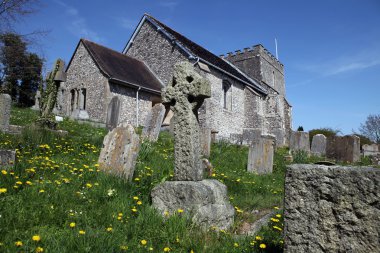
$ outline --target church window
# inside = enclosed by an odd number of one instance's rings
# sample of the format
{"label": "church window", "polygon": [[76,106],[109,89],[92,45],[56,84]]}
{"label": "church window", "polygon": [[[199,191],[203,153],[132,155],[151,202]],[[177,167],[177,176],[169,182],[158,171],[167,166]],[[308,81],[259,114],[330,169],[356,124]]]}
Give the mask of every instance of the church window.
{"label": "church window", "polygon": [[231,110],[231,105],[232,101],[231,96],[231,84],[226,80],[224,80],[222,85],[223,93],[223,108],[229,110]]}

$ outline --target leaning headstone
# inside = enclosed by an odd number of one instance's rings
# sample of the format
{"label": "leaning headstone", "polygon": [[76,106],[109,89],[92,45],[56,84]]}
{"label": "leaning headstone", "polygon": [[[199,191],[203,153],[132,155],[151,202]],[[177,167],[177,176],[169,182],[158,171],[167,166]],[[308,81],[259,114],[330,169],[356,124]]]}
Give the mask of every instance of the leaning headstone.
{"label": "leaning headstone", "polygon": [[247,171],[250,172],[260,174],[268,174],[272,173],[273,169],[273,160],[274,154],[275,136],[267,135],[262,135],[260,138],[252,142],[251,146],[249,148],[248,162],[247,167]]}
{"label": "leaning headstone", "polygon": [[332,136],[327,138],[326,151],[326,157],[332,159],[345,162],[349,162],[351,163],[356,162],[360,160],[360,137],[353,135],[348,135],[346,136]]}
{"label": "leaning headstone", "polygon": [[289,145],[290,150],[295,151],[300,151],[298,150],[304,151],[308,153],[310,153],[310,148],[309,133],[307,132],[296,131],[292,131],[290,135],[290,147]]}
{"label": "leaning headstone", "polygon": [[117,176],[123,178],[127,180],[131,180],[133,176],[137,157],[140,145],[139,136],[135,132],[134,127],[126,123],[122,123],[122,124],[115,128],[106,135],[103,142],[103,147],[101,150],[98,162],[100,169],[104,171]]}
{"label": "leaning headstone", "polygon": [[13,150],[0,150],[0,168],[2,168],[13,167],[15,163],[16,156],[16,152]]}
{"label": "leaning headstone", "polygon": [[153,142],[157,141],[165,113],[165,106],[162,104],[157,104],[152,107],[152,108],[150,112],[147,117],[144,128],[143,127],[142,136],[143,138]]}
{"label": "leaning headstone", "polygon": [[205,157],[209,157],[210,156],[211,148],[211,128],[201,128],[200,133],[201,150],[201,154]]}
{"label": "leaning headstone", "polygon": [[5,132],[7,132],[9,129],[9,125],[11,110],[11,99],[10,95],[6,94],[0,94],[0,131]]}
{"label": "leaning headstone", "polygon": [[379,154],[379,148],[378,144],[364,144],[362,147],[363,152],[363,156],[375,156]]}
{"label": "leaning headstone", "polygon": [[375,168],[368,168],[298,164],[289,166],[286,172],[285,184],[284,219],[284,252],[379,252],[380,246],[380,224],[379,220],[380,214],[379,200],[380,196],[380,170]]}
{"label": "leaning headstone", "polygon": [[326,143],[327,139],[325,135],[321,134],[315,134],[312,139],[311,150],[311,154],[317,156],[325,156],[326,152]]}
{"label": "leaning headstone", "polygon": [[227,229],[233,224],[235,210],[229,202],[227,195],[227,187],[217,180],[203,180],[204,169],[201,163],[201,158],[198,117],[198,110],[202,104],[205,98],[211,97],[211,86],[209,82],[198,74],[190,63],[186,62],[184,63],[176,64],[174,70],[174,76],[171,83],[163,90],[162,95],[163,103],[169,105],[174,112],[173,121],[175,148],[175,181],[161,183],[154,188],[151,193],[153,207],[157,209],[163,216],[175,213],[180,209],[192,218],[193,222],[205,228],[215,227],[221,229]]}

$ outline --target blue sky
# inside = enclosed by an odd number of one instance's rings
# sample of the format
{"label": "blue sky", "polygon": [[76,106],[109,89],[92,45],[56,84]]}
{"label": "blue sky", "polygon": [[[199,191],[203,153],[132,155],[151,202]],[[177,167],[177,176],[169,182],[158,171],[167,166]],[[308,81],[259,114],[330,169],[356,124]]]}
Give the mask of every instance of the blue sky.
{"label": "blue sky", "polygon": [[119,51],[123,49],[143,14],[149,13],[161,21],[217,55],[222,54],[258,44],[262,44],[275,55],[275,46],[274,39],[277,38],[279,60],[285,65],[285,73],[287,97],[293,108],[293,129],[301,125],[307,130],[323,127],[330,127],[341,130],[346,135],[357,129],[369,114],[380,114],[380,0],[326,0],[312,1],[298,0],[276,1],[272,0],[260,1],[215,1],[157,0],[153,1],[135,0],[95,0],[89,1],[63,0],[42,1],[38,12],[26,18],[16,26],[16,31],[25,34],[35,30],[49,30],[48,35],[36,43],[31,49],[44,55],[49,69],[56,58],[60,57],[68,62],[81,36]]}

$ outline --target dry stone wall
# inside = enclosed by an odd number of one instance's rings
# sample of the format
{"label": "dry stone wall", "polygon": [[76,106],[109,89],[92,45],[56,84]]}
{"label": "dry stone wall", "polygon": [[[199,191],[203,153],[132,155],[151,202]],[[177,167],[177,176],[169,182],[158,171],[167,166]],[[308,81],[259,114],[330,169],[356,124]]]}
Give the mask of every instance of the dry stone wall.
{"label": "dry stone wall", "polygon": [[284,232],[285,252],[363,252],[377,252],[380,248],[380,202],[380,169],[370,168],[312,165],[298,164],[289,166],[286,173],[285,186],[285,204],[284,219],[285,225]]}

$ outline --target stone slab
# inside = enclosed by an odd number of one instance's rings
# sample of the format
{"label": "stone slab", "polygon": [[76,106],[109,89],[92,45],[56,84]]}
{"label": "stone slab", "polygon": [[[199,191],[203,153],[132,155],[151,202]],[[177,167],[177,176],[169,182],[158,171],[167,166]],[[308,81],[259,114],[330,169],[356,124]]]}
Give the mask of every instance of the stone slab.
{"label": "stone slab", "polygon": [[380,154],[379,149],[379,145],[377,144],[364,144],[362,147],[364,157],[365,156],[375,156],[379,154]]}
{"label": "stone slab", "polygon": [[16,151],[14,150],[0,150],[0,168],[4,168],[13,167],[15,163],[16,157]]}
{"label": "stone slab", "polygon": [[292,131],[290,135],[290,141],[289,146],[290,150],[294,151],[298,151],[300,150],[310,153],[310,146],[309,133],[307,132],[296,131]]}
{"label": "stone slab", "polygon": [[134,128],[130,124],[123,123],[115,128],[106,135],[103,142],[103,147],[100,153],[98,162],[101,170],[127,180],[131,180],[132,179],[135,168],[136,161],[140,146],[140,142],[139,137],[135,132]]}
{"label": "stone slab", "polygon": [[211,152],[211,128],[201,128],[200,131],[200,136],[201,150],[201,154],[205,157],[209,157]]}
{"label": "stone slab", "polygon": [[284,252],[378,252],[380,248],[380,207],[379,203],[380,195],[380,170],[375,168],[368,168],[298,164],[289,166],[286,173],[285,184],[284,236],[285,248]]}
{"label": "stone slab", "polygon": [[142,136],[143,138],[153,142],[157,142],[159,134],[163,121],[165,114],[165,106],[162,104],[157,104],[152,107],[152,108],[147,117],[144,128],[143,127]]}
{"label": "stone slab", "polygon": [[360,137],[353,135],[348,135],[344,136],[332,136],[327,138],[326,151],[326,157],[332,159],[344,162],[348,162],[352,163],[360,160]]}
{"label": "stone slab", "polygon": [[260,138],[252,142],[251,146],[249,148],[247,171],[250,172],[260,174],[271,174],[273,170],[273,162],[275,143],[276,139],[274,136],[266,135],[262,135]]}
{"label": "stone slab", "polygon": [[325,156],[326,154],[326,145],[327,139],[325,135],[321,134],[315,134],[312,139],[311,150],[311,154],[317,156]]}
{"label": "stone slab", "polygon": [[180,209],[184,210],[184,214],[189,215],[193,222],[205,228],[216,227],[220,229],[227,229],[233,224],[235,211],[231,204],[229,203],[227,195],[227,187],[223,184],[216,180],[204,180],[200,181],[167,181],[155,187],[151,193],[153,207],[158,210],[161,215],[166,216],[167,214],[171,215],[175,213]]}
{"label": "stone slab", "polygon": [[0,131],[1,131],[5,132],[9,130],[9,126],[11,111],[11,98],[9,94],[0,94]]}

